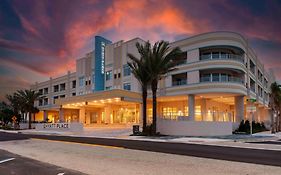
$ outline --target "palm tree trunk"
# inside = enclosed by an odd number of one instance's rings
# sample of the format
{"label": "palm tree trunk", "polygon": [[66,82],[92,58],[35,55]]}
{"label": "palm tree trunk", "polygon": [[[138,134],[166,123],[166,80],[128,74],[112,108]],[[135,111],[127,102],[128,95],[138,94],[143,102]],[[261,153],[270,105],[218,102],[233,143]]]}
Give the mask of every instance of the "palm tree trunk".
{"label": "palm tree trunk", "polygon": [[31,129],[31,124],[32,114],[33,113],[29,112],[29,129]]}
{"label": "palm tree trunk", "polygon": [[147,132],[146,131],[147,123],[147,87],[143,87],[142,90],[142,94],[143,106],[142,111],[143,109],[142,113],[143,111],[143,133]]}
{"label": "palm tree trunk", "polygon": [[153,80],[151,84],[152,93],[153,101],[153,115],[152,130],[152,134],[155,135],[156,135],[157,129],[156,123],[157,121],[157,96],[156,98],[157,94],[156,95],[157,91],[157,84],[158,84],[157,80]]}
{"label": "palm tree trunk", "polygon": [[274,115],[275,111],[272,107],[271,114],[271,133],[275,133],[275,132],[274,125],[275,127],[274,119]]}

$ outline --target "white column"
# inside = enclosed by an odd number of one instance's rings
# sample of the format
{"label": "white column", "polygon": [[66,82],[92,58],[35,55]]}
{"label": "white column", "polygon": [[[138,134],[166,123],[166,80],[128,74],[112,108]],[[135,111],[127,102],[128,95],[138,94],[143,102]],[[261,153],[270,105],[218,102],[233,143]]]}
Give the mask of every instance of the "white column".
{"label": "white column", "polygon": [[79,122],[83,124],[85,124],[85,108],[83,107],[82,106],[79,110]]}
{"label": "white column", "polygon": [[59,118],[60,122],[64,122],[64,109],[60,108],[59,111]]}
{"label": "white column", "polygon": [[243,120],[244,118],[244,96],[236,96],[235,99],[235,116],[236,122],[239,122]]}
{"label": "white column", "polygon": [[190,121],[194,121],[195,117],[195,95],[191,94],[189,95],[188,96],[188,112]]}
{"label": "white column", "polygon": [[43,113],[43,120],[46,121],[47,121],[48,117],[48,111],[44,110]]}

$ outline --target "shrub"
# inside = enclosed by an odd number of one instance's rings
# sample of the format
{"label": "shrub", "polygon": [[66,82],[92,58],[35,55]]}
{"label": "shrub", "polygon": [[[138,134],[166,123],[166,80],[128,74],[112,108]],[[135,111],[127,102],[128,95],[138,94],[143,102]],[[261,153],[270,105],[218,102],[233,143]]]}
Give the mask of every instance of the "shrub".
{"label": "shrub", "polygon": [[[240,123],[240,124],[237,130],[235,130],[236,134],[237,132],[241,132],[245,133],[250,134],[250,123],[247,119],[246,121],[242,120]],[[252,129],[253,133],[261,132],[263,131],[267,131],[267,130],[263,122],[261,123],[253,121],[252,122]]]}

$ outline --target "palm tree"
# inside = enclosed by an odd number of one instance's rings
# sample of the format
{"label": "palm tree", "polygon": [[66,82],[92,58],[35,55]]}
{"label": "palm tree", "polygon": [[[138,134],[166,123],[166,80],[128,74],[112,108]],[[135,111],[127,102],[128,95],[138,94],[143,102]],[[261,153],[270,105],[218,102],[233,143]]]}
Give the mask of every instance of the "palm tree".
{"label": "palm tree", "polygon": [[142,100],[143,106],[142,110],[143,118],[143,133],[145,133],[147,125],[147,90],[148,88],[147,87],[150,81],[150,78],[149,73],[147,70],[147,68],[146,63],[150,56],[151,50],[151,44],[148,42],[147,42],[143,45],[139,44],[141,43],[136,43],[136,46],[140,55],[140,59],[135,56],[129,53],[128,56],[131,60],[133,62],[127,62],[127,63],[131,69],[131,71],[135,77],[139,82],[141,86],[142,90]]}
{"label": "palm tree", "polygon": [[34,106],[34,102],[39,99],[40,93],[30,90],[18,90],[16,94],[16,96],[21,100],[18,100],[22,103],[24,111],[28,113],[29,113],[29,129],[31,129],[31,124],[32,114],[37,113],[39,110],[35,107]]}
{"label": "palm tree", "polygon": [[156,98],[157,92],[158,82],[162,77],[163,79],[164,75],[171,71],[175,70],[175,67],[177,63],[175,60],[176,56],[177,57],[182,53],[179,47],[174,48],[170,48],[169,44],[170,43],[165,41],[161,41],[155,43],[151,51],[151,56],[147,63],[149,72],[151,77],[151,86],[153,102],[153,113],[152,134],[156,134],[157,129],[156,128],[157,107],[157,96]]}
{"label": "palm tree", "polygon": [[[273,112],[272,113],[272,119],[271,117],[272,125],[272,131],[273,133],[278,130],[280,130],[280,120],[281,104],[281,86],[275,82],[271,84],[271,88],[270,101],[270,107],[271,107]],[[274,113],[277,114],[277,121],[274,120]]]}

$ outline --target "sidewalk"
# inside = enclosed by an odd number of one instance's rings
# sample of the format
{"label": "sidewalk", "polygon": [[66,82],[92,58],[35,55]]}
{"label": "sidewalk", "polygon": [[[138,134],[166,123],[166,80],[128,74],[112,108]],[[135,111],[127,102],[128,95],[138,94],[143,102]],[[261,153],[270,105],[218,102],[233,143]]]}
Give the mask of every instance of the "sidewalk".
{"label": "sidewalk", "polygon": [[275,141],[279,142],[281,138],[281,133],[271,134],[268,130],[267,132],[257,133],[252,135],[235,135],[212,137],[191,137],[169,136],[156,137],[138,136],[130,136],[132,132],[130,128],[120,128],[84,128],[84,131],[76,133],[72,132],[45,131],[31,130],[8,131],[4,130],[0,130],[0,131],[14,133],[31,134],[56,135],[60,136],[81,137],[91,137],[100,138],[121,139],[128,140],[149,141],[158,142],[181,143],[196,144],[207,145],[220,146],[235,147],[257,149],[276,150],[281,151],[281,144],[273,144],[253,143],[256,142]]}

